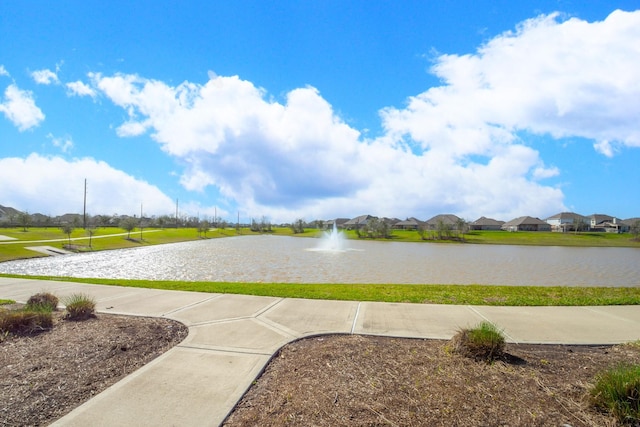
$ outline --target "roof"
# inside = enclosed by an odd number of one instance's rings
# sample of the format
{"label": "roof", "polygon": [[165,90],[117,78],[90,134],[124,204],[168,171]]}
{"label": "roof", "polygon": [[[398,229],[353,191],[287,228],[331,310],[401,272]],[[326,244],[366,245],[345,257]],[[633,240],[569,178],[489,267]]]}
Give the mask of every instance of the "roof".
{"label": "roof", "polygon": [[578,220],[585,220],[588,218],[584,216],[573,212],[563,212],[556,214],[545,219],[548,221],[549,220],[563,220],[567,219]]}
{"label": "roof", "polygon": [[360,215],[360,216],[353,218],[343,224],[346,225],[360,225],[367,224],[368,220],[375,217],[369,215]]}
{"label": "roof", "polygon": [[406,220],[396,222],[394,225],[397,226],[420,226],[424,222],[412,217],[411,218],[407,218]]}
{"label": "roof", "polygon": [[549,224],[544,221],[540,220],[539,218],[535,218],[528,216],[523,216],[514,219],[505,223],[504,226],[528,225],[547,225]]}
{"label": "roof", "polygon": [[461,219],[457,216],[452,214],[441,214],[433,217],[426,221],[427,224],[433,224],[435,225],[438,221],[442,221],[445,224],[450,224],[454,225]]}
{"label": "roof", "polygon": [[471,225],[484,226],[500,226],[504,224],[504,221],[502,221],[496,220],[492,218],[488,218],[483,216],[471,223]]}

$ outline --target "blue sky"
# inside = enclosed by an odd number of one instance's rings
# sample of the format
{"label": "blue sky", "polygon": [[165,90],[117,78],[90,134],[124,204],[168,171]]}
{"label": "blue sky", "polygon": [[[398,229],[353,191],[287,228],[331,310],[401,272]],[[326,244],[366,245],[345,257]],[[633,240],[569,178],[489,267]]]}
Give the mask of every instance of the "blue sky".
{"label": "blue sky", "polygon": [[453,213],[472,221],[483,215],[505,220],[524,215],[547,217],[559,212],[605,213],[622,218],[640,217],[640,62],[640,12],[635,1],[397,1],[351,1],[123,2],[65,1],[53,7],[46,1],[0,2],[0,205],[52,215],[82,211],[84,179],[88,181],[87,208],[91,214],[139,214],[142,203],[145,215],[174,214],[177,199],[182,215],[219,216],[232,220],[266,217],[275,222],[352,217],[362,214],[426,219],[438,213]]}

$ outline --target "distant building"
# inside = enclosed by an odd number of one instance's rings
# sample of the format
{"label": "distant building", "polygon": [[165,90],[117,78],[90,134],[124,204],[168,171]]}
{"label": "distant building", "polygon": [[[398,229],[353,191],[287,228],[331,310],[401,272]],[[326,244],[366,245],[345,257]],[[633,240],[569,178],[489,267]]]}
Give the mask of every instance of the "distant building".
{"label": "distant building", "polygon": [[474,221],[469,224],[469,230],[501,230],[502,225],[506,222],[488,218],[483,216]]}
{"label": "distant building", "polygon": [[594,214],[589,217],[590,231],[610,232],[615,233],[628,232],[630,228],[625,222],[618,218],[607,215],[601,214]]}
{"label": "distant building", "polygon": [[588,228],[589,222],[589,218],[572,212],[562,212],[550,217],[545,220],[551,227],[551,231],[563,232],[580,230]]}
{"label": "distant building", "polygon": [[425,223],[413,217],[405,219],[407,220],[399,221],[395,222],[391,227],[395,229],[406,230],[417,230],[424,226]]}
{"label": "distant building", "polygon": [[455,215],[451,214],[441,214],[433,217],[426,221],[425,224],[426,229],[432,230],[436,230],[438,228],[438,224],[441,223],[446,226],[450,226],[453,230],[455,228],[458,222],[461,218]]}
{"label": "distant building", "polygon": [[503,224],[502,229],[508,231],[551,231],[551,225],[546,222],[539,219],[528,216],[524,216],[522,217],[516,218]]}

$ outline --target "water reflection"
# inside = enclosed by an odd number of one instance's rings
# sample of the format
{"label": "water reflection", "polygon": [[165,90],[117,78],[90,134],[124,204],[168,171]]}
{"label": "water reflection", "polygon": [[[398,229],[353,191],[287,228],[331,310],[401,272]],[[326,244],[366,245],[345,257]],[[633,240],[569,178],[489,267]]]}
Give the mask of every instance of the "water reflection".
{"label": "water reflection", "polygon": [[81,277],[146,279],[157,280],[282,282],[319,283],[404,283],[481,284],[639,287],[640,283],[640,250],[629,248],[590,248],[404,243],[348,240],[349,251],[309,251],[317,246],[319,240],[265,235],[224,238],[165,245],[0,263],[0,273]]}

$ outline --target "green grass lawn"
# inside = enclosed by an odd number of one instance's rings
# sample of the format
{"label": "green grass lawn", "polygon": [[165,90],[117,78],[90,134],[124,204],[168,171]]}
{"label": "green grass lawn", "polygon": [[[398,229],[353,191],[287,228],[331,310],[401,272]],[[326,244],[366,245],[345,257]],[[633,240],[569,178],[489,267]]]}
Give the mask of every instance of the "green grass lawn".
{"label": "green grass lawn", "polygon": [[541,306],[634,305],[640,304],[640,288],[588,287],[584,288],[574,287],[496,286],[479,285],[383,284],[321,284],[273,283],[204,282],[162,281],[86,278],[81,279],[75,278],[41,277],[37,276],[32,278],[119,286],[174,290],[296,298],[357,301],[379,301],[383,302],[515,306]]}

